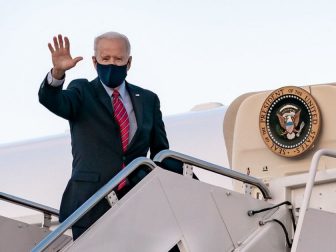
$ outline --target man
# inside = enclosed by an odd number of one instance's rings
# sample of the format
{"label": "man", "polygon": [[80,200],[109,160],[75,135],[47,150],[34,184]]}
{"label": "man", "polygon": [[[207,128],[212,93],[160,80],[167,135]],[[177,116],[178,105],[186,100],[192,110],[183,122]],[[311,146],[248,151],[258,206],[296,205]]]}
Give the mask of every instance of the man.
{"label": "man", "polygon": [[[53,113],[68,120],[70,125],[73,157],[72,174],[63,195],[60,210],[60,223],[71,214],[99,189],[118,173],[121,169],[137,157],[146,156],[149,149],[151,159],[160,151],[169,148],[159,102],[157,95],[152,92],[131,84],[125,81],[127,73],[131,66],[132,60],[130,44],[126,36],[115,32],[108,32],[97,37],[94,42],[94,54],[92,58],[94,66],[99,76],[91,82],[85,79],[76,79],[69,84],[66,90],[62,90],[66,71],[76,66],[82,57],[71,58],[69,38],[60,35],[53,38],[53,47],[49,42],[48,46],[52,56],[53,67],[44,80],[39,91],[39,101]],[[74,240],[79,236],[102,215],[110,208],[107,200],[103,200],[84,216],[72,227]],[[121,197],[133,186],[141,180],[148,172],[143,168],[138,170],[129,176],[126,180],[121,182],[115,190],[117,195]],[[181,166],[175,170],[181,173]]]}

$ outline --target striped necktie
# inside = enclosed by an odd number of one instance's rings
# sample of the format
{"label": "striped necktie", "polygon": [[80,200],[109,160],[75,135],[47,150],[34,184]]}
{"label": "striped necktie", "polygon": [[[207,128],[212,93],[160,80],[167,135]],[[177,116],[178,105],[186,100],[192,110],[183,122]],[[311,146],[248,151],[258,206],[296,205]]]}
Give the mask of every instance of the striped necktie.
{"label": "striped necktie", "polygon": [[[126,110],[122,102],[119,97],[119,92],[115,89],[112,94],[113,100],[114,116],[119,126],[120,130],[121,139],[123,152],[125,153],[128,144],[129,138],[129,134],[130,128],[128,115]],[[126,180],[124,179],[118,186],[118,191],[126,185]],[[122,168],[124,168],[126,164],[122,163]]]}

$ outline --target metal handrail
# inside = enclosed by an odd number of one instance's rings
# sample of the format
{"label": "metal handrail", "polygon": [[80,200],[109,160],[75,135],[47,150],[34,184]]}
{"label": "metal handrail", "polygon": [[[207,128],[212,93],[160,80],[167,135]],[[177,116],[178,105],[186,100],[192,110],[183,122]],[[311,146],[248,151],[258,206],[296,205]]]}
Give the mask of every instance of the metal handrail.
{"label": "metal handrail", "polygon": [[249,184],[253,185],[259,188],[265,199],[271,199],[271,195],[269,190],[265,184],[261,180],[233,170],[201,160],[184,154],[169,150],[163,150],[156,155],[153,160],[155,162],[161,162],[167,158],[171,158],[176,159],[188,164],[196,166],[203,169],[235,179],[243,182]]}
{"label": "metal handrail", "polygon": [[152,160],[143,157],[139,157],[134,160],[124,168],[120,172],[101,188],[93,195],[63,222],[59,226],[32,249],[32,252],[40,252],[44,250],[48,247],[59,237],[67,230],[71,227],[83,216],[97,204],[101,200],[108,194],[124,179],[132,172],[137,168],[142,165],[146,165],[153,170],[156,166]]}
{"label": "metal handrail", "polygon": [[24,199],[8,194],[1,192],[0,193],[0,199],[15,204],[37,211],[41,212],[48,215],[59,216],[59,212],[58,210],[41,204]]}
{"label": "metal handrail", "polygon": [[291,252],[296,252],[300,235],[302,228],[303,222],[307,209],[309,206],[310,199],[311,197],[312,189],[314,185],[317,169],[319,161],[322,156],[327,156],[336,158],[336,150],[326,149],[319,149],[313,156],[309,172],[308,179],[305,190],[302,204],[300,208],[300,211],[296,230],[293,241]]}

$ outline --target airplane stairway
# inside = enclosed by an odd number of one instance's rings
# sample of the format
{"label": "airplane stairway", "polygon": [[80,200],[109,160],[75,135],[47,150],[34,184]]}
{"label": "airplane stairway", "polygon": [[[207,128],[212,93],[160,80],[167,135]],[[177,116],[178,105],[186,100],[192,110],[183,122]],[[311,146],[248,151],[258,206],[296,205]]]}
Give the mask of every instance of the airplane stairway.
{"label": "airplane stairway", "polygon": [[168,251],[177,243],[181,251],[203,252],[208,251],[286,251],[285,237],[280,226],[274,222],[260,227],[259,222],[266,219],[275,218],[290,224],[288,217],[288,211],[268,212],[250,217],[246,214],[249,210],[270,207],[268,203],[225,189],[213,186],[172,173],[159,168],[156,168],[133,190],[118,202],[85,233],[68,248],[62,251],[148,251]]}
{"label": "airplane stairway", "polygon": [[336,231],[336,214],[330,212],[309,208],[306,213],[305,217],[305,221],[303,222],[302,231],[300,235],[300,239],[298,242],[297,252],[316,251],[322,251],[326,252],[330,251],[331,252],[336,250],[336,241],[335,237]]}
{"label": "airplane stairway", "polygon": [[[111,200],[111,191],[119,182],[140,165],[147,165],[152,168],[151,172],[128,193],[122,199],[118,200],[112,197],[110,210],[106,213],[80,237],[76,241],[65,246],[61,251],[65,252],[80,251],[137,251],[152,252],[169,251],[177,244],[179,251],[201,252],[208,251],[214,252],[225,251],[288,251],[288,246],[283,228],[273,219],[279,220],[290,234],[292,224],[290,211],[285,207],[278,207],[249,216],[247,211],[269,208],[273,205],[263,200],[258,200],[243,194],[195,180],[186,172],[184,176],[167,171],[156,166],[151,160],[144,158],[138,158],[124,168],[121,172],[102,188],[37,245],[32,251],[44,251],[66,230],[98,202],[109,194]],[[265,198],[271,198],[268,190],[262,182],[255,178],[171,151],[166,151],[171,157],[175,155],[180,160],[189,165],[194,165],[258,186]]]}
{"label": "airplane stairway", "polygon": [[[39,242],[50,233],[51,233],[50,228],[53,225],[52,220],[52,216],[58,216],[58,210],[33,202],[0,192],[0,199],[8,202],[38,211],[43,213],[44,217],[44,221],[42,225],[30,224],[20,221],[5,217],[0,215],[0,252],[25,252],[30,250]],[[66,235],[62,235],[45,251],[56,251],[64,247],[68,243],[73,240],[70,236]]]}
{"label": "airplane stairway", "polygon": [[[334,170],[318,171],[318,165],[321,161],[323,157],[329,157],[336,158],[336,151],[332,149],[321,149],[314,153],[309,171],[307,182],[305,187],[304,196],[300,208],[297,228],[294,237],[292,249],[291,252],[311,252],[315,251],[332,252],[336,251],[336,241],[335,237],[336,233],[336,223],[335,202],[334,198],[336,182],[336,175]],[[320,207],[316,208],[316,202],[319,202]],[[313,188],[315,189],[313,194]],[[312,204],[314,208],[310,206]]]}

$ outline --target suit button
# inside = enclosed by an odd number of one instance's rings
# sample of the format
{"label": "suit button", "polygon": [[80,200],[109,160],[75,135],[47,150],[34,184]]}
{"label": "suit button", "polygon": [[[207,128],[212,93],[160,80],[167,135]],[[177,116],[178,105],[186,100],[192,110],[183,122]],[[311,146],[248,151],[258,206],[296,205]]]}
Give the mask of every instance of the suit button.
{"label": "suit button", "polygon": [[124,156],[122,156],[122,160],[125,161],[126,161],[126,157]]}

